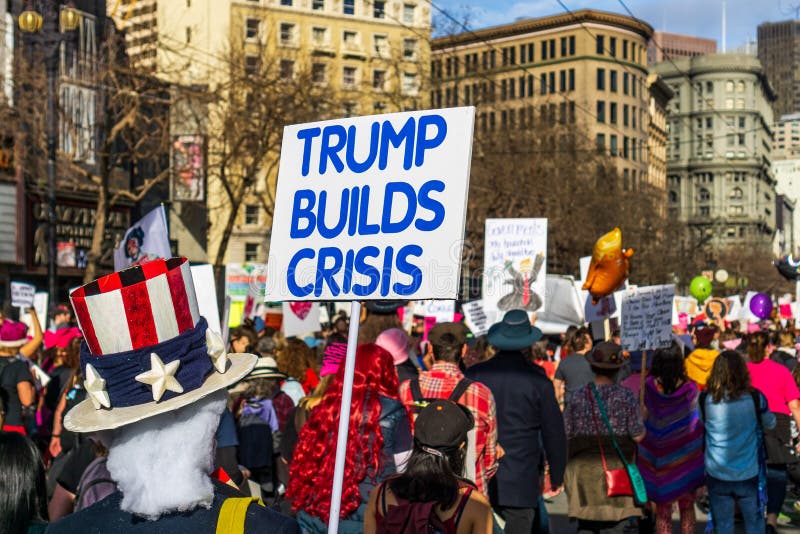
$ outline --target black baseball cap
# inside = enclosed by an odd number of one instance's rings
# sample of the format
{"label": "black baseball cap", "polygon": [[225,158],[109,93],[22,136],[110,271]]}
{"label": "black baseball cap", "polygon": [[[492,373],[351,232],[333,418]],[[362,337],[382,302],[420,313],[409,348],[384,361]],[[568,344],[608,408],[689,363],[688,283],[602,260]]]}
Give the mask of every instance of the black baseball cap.
{"label": "black baseball cap", "polygon": [[420,445],[438,449],[453,449],[458,447],[466,441],[468,432],[474,427],[474,418],[472,414],[466,407],[449,400],[442,399],[431,402],[420,411],[414,426],[414,438]]}
{"label": "black baseball cap", "polygon": [[428,334],[428,340],[434,345],[441,345],[442,343],[441,339],[446,333],[452,335],[454,339],[453,344],[460,346],[465,344],[467,339],[468,329],[463,323],[447,322],[443,322],[441,323],[436,323],[431,329]]}

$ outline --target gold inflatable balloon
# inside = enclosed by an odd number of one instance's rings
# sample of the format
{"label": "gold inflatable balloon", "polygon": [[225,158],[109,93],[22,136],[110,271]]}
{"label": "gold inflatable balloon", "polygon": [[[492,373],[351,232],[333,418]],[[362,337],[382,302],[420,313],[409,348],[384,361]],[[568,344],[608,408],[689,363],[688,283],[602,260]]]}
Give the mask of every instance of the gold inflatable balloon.
{"label": "gold inflatable balloon", "polygon": [[628,276],[629,270],[629,260],[634,254],[633,249],[623,249],[621,231],[618,227],[602,236],[595,244],[586,280],[582,288],[589,291],[592,297],[592,303],[596,304],[600,299],[611,294],[620,288]]}

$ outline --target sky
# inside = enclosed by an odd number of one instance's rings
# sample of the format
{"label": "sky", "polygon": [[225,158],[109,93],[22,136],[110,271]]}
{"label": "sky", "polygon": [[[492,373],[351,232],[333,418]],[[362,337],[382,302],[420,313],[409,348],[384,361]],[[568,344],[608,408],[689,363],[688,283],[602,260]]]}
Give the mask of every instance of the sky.
{"label": "sky", "polygon": [[[703,37],[717,40],[718,50],[722,50],[722,0],[622,0],[636,17],[650,24],[654,29]],[[564,8],[555,0],[432,0],[432,12],[435,26],[443,27],[446,20],[437,7],[447,12],[460,22],[465,21],[469,29],[478,29],[512,22],[520,18],[533,18],[564,13]],[[800,0],[727,0],[727,49],[731,49],[756,39],[758,26],[761,22],[788,20],[800,12]],[[620,0],[561,0],[571,10],[590,8],[624,14],[627,14]],[[441,32],[440,28],[435,28],[436,33]]]}

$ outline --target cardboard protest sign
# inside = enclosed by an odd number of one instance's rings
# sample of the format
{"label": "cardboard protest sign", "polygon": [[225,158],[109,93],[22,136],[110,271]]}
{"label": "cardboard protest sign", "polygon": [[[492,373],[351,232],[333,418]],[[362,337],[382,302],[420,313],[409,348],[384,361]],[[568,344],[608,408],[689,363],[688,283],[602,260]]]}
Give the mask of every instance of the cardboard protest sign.
{"label": "cardboard protest sign", "polygon": [[162,204],[148,213],[126,231],[125,236],[114,253],[114,269],[117,271],[159,258],[167,258],[171,256],[167,221],[165,209]]}
{"label": "cardboard protest sign", "polygon": [[208,324],[208,328],[221,335],[220,312],[217,299],[217,295],[215,279],[213,271],[213,266],[209,264],[202,265],[191,265],[191,271],[200,315],[206,318]]}
{"label": "cardboard protest sign", "polygon": [[489,319],[483,308],[483,304],[482,300],[478,300],[462,304],[462,310],[465,316],[465,322],[476,337],[486,335],[492,323]]}
{"label": "cardboard protest sign", "polygon": [[455,299],[457,295],[471,156],[474,107],[398,113],[287,126],[284,132],[272,230],[266,300],[287,301],[308,300]]}
{"label": "cardboard protest sign", "polygon": [[714,297],[707,300],[704,305],[704,314],[711,320],[720,321],[726,318],[729,312],[729,304],[727,300],[718,297]]}
{"label": "cardboard protest sign", "polygon": [[33,306],[36,292],[35,286],[30,284],[19,282],[14,282],[10,282],[11,300],[11,305],[13,306],[27,309]]}
{"label": "cardboard protest sign", "polygon": [[302,301],[304,302],[284,302],[282,306],[283,308],[283,319],[282,323],[285,337],[298,336],[309,333],[318,331],[320,328],[320,308],[318,303]]}
{"label": "cardboard protest sign", "polygon": [[629,351],[658,349],[670,346],[672,339],[671,321],[674,298],[674,285],[660,285],[656,286],[639,287],[625,292],[622,297],[621,342],[623,349]]}
{"label": "cardboard protest sign", "polygon": [[485,237],[483,295],[484,309],[499,319],[507,311],[518,308],[533,313],[545,307],[546,283],[547,219],[487,219],[485,223]]}

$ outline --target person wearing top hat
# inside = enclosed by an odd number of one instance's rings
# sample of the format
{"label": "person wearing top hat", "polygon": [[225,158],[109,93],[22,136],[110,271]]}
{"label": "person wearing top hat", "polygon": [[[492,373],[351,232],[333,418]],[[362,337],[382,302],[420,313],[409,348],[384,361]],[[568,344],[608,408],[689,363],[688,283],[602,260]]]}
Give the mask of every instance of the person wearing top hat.
{"label": "person wearing top hat", "polygon": [[214,434],[228,398],[226,389],[249,374],[257,362],[254,354],[228,354],[218,334],[209,329],[206,320],[199,313],[189,264],[185,258],[159,259],[103,277],[72,292],[70,296],[84,339],[81,349],[81,366],[87,398],[64,416],[64,427],[77,433],[101,432],[109,449],[107,469],[120,490],[93,505],[50,525],[47,531],[54,534],[78,532],[97,533],[112,531],[118,534],[135,533],[190,532],[194,534],[230,531],[236,524],[238,532],[300,533],[296,521],[259,506],[210,476],[214,463]]}
{"label": "person wearing top hat", "polygon": [[490,501],[495,510],[506,522],[505,532],[512,534],[533,532],[538,507],[541,503],[540,474],[543,467],[542,451],[550,467],[551,485],[559,492],[562,485],[566,461],[566,441],[562,416],[555,395],[554,387],[543,369],[529,361],[530,346],[542,337],[542,332],[531,324],[527,313],[521,310],[510,310],[504,316],[502,321],[493,325],[488,332],[488,340],[499,352],[491,359],[468,368],[466,376],[487,386],[493,395],[497,410],[498,441],[505,453],[499,461],[499,468],[489,483]]}
{"label": "person wearing top hat", "polygon": [[624,362],[621,347],[615,343],[605,341],[596,344],[586,356],[595,375],[594,381],[572,392],[565,405],[564,418],[568,443],[569,457],[565,478],[565,489],[568,499],[568,514],[571,520],[577,520],[579,531],[597,531],[610,528],[616,528],[619,522],[629,518],[642,516],[642,510],[636,506],[632,496],[608,497],[605,481],[604,460],[609,470],[624,468],[615,449],[611,436],[603,419],[597,396],[602,400],[616,439],[628,462],[634,462],[637,443],[645,438],[645,429],[637,398],[631,390],[617,383],[617,376]]}

